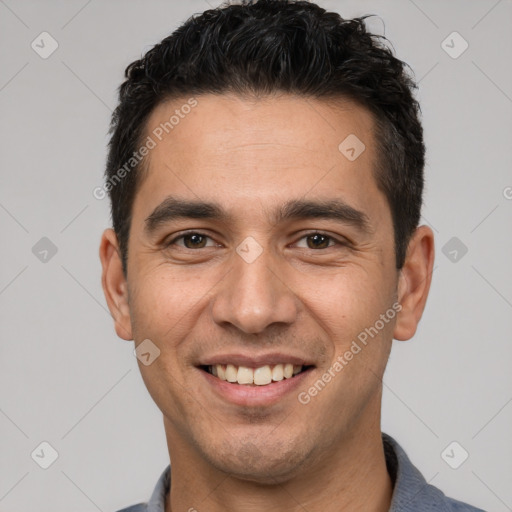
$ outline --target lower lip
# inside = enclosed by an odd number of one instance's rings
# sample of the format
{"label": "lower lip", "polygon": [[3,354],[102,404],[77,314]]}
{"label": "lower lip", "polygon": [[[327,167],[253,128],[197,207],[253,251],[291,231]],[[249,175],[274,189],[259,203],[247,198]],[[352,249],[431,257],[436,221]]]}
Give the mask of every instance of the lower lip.
{"label": "lower lip", "polygon": [[211,386],[214,392],[223,399],[240,406],[267,406],[276,403],[301,386],[314,368],[309,368],[291,378],[261,386],[255,385],[242,385],[222,380],[201,369],[197,369]]}

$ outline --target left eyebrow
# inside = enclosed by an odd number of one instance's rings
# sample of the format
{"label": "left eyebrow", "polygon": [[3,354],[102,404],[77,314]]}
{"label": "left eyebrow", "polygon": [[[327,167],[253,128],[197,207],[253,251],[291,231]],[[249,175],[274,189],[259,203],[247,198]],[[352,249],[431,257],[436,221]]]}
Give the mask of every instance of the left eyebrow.
{"label": "left eyebrow", "polygon": [[[332,200],[291,200],[269,213],[268,218],[275,225],[291,220],[321,219],[331,219],[346,224],[352,225],[366,233],[373,233],[369,217],[363,212],[338,199]],[[145,232],[150,235],[163,224],[180,219],[207,219],[228,222],[233,217],[218,203],[181,199],[173,196],[169,196],[155,208],[153,212],[145,219]]]}
{"label": "left eyebrow", "polygon": [[286,203],[275,211],[271,216],[275,224],[281,223],[288,220],[314,219],[331,219],[346,224],[352,225],[362,231],[369,234],[373,232],[370,220],[367,214],[353,207],[344,201],[339,199],[331,200],[293,200]]}

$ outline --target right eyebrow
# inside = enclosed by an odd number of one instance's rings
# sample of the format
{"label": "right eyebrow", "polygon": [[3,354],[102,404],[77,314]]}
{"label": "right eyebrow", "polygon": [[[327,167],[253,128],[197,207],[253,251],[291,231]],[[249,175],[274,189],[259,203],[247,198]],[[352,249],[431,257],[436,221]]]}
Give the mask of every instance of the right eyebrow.
{"label": "right eyebrow", "polygon": [[145,230],[147,234],[151,234],[163,224],[179,219],[187,218],[192,219],[209,219],[222,221],[226,221],[231,217],[221,206],[215,203],[200,201],[179,199],[173,196],[169,196],[161,202],[145,220]]}

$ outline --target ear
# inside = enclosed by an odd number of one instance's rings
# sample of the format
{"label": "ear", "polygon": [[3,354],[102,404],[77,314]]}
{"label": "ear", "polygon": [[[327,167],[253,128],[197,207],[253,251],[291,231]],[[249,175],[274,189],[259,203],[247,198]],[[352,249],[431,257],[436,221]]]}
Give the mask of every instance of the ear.
{"label": "ear", "polygon": [[405,262],[399,273],[398,284],[398,300],[402,307],[397,317],[393,337],[398,340],[404,341],[410,339],[415,333],[422,314],[424,310],[431,283],[435,253],[434,246],[434,236],[432,230],[427,226],[420,226],[413,234],[408,246]]}
{"label": "ear", "polygon": [[111,229],[106,229],[103,234],[100,245],[99,254],[102,266],[102,285],[107,304],[114,321],[115,329],[118,336],[123,339],[129,341],[133,339],[132,333],[128,299],[128,291],[127,282],[123,272],[118,241],[115,232]]}

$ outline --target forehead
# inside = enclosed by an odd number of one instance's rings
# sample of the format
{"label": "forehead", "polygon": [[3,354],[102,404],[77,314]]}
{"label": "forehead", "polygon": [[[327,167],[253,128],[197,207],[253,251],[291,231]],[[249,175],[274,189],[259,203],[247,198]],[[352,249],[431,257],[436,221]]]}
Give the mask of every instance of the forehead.
{"label": "forehead", "polygon": [[338,155],[338,143],[351,134],[361,137],[367,146],[373,144],[373,117],[367,109],[353,102],[343,98],[327,100],[322,100],[285,94],[258,98],[228,94],[215,94],[170,100],[159,104],[152,113],[147,123],[146,134],[152,136],[160,146],[173,147],[176,152],[184,150],[190,152],[200,148],[211,153],[218,153],[224,150],[243,149],[260,144],[278,144],[287,146],[291,152],[294,148],[306,151],[316,152],[320,149]]}
{"label": "forehead", "polygon": [[155,142],[145,162],[146,174],[136,197],[136,203],[149,207],[163,200],[170,194],[197,199],[209,199],[231,206],[244,206],[249,209],[255,201],[261,206],[287,198],[350,196],[353,203],[363,207],[371,195],[379,194],[373,174],[375,157],[374,124],[371,112],[348,100],[327,101],[290,95],[268,96],[257,99],[230,94],[212,95],[169,100],[156,107],[147,122],[145,135]]}

